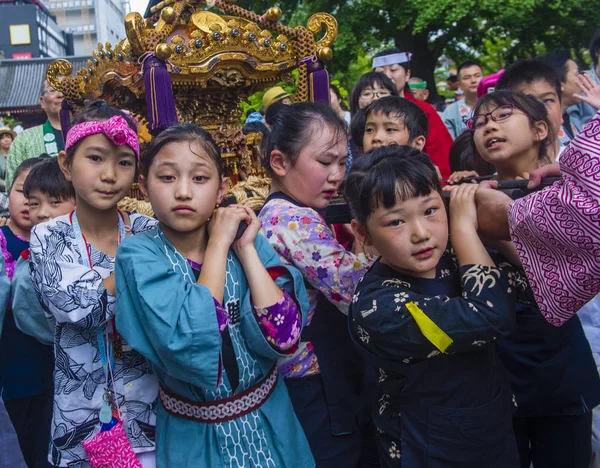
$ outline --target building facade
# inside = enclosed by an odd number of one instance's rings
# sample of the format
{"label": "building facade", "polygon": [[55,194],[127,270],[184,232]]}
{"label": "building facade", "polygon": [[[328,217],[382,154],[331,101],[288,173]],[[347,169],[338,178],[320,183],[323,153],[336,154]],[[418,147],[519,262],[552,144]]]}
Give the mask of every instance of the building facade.
{"label": "building facade", "polygon": [[92,51],[97,48],[97,44],[109,42],[114,45],[125,37],[124,18],[129,11],[129,0],[47,0],[50,10],[57,20],[58,25],[67,32],[73,34],[74,48],[75,55],[90,55]]}
{"label": "building facade", "polygon": [[[28,60],[3,60],[0,66],[0,115],[9,115],[17,121],[25,128],[41,124],[48,118],[40,106],[40,96],[47,69],[50,63],[56,59],[52,58],[33,58]],[[86,61],[91,57],[68,57],[69,61],[73,64],[74,72],[86,66]]]}
{"label": "building facade", "polygon": [[38,0],[0,0],[0,51],[5,59],[25,59],[43,57],[50,57],[55,58],[73,55],[73,37],[61,29],[55,20],[47,6]]}

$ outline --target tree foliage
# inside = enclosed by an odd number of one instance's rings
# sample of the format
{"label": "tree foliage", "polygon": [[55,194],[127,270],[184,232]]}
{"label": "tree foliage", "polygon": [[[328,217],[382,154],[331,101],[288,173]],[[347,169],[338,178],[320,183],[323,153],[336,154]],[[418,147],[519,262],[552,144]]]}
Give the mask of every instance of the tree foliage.
{"label": "tree foliage", "polygon": [[[370,69],[370,57],[379,50],[392,46],[413,53],[412,73],[430,82],[434,82],[434,70],[439,59],[443,54],[457,62],[469,58],[479,58],[490,72],[522,58],[528,58],[556,47],[570,48],[579,61],[585,60],[585,48],[594,30],[600,23],[600,10],[595,2],[580,0],[341,0],[304,0],[300,2],[280,0],[278,4],[284,12],[283,22],[290,25],[305,24],[310,15],[320,11],[332,13],[339,23],[339,32],[334,47],[334,60],[327,66],[334,78],[339,80],[345,88],[350,89],[360,74]],[[262,12],[274,5],[264,0],[238,0],[239,5],[257,12]]]}
{"label": "tree foliage", "polygon": [[22,123],[9,113],[5,113],[7,114],[0,114],[0,128],[7,126],[11,129],[13,129]]}

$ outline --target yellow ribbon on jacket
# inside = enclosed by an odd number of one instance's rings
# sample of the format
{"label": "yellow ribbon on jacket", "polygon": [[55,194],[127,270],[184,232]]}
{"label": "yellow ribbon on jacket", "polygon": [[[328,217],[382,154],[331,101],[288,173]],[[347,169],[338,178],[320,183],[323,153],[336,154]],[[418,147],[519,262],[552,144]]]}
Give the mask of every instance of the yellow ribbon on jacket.
{"label": "yellow ribbon on jacket", "polygon": [[413,302],[409,302],[405,304],[407,309],[413,318],[422,333],[440,352],[444,353],[449,346],[453,343],[452,339],[434,322]]}

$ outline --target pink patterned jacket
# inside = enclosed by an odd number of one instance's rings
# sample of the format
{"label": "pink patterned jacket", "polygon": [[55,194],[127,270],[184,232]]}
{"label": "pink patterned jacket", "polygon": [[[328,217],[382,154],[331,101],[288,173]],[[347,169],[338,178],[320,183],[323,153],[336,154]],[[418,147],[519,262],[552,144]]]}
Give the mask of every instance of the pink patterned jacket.
{"label": "pink patterned jacket", "polygon": [[552,186],[511,203],[508,214],[512,239],[517,249],[540,310],[548,321],[559,327],[600,292],[600,113],[598,113],[575,138],[561,156],[560,165],[563,179]]}

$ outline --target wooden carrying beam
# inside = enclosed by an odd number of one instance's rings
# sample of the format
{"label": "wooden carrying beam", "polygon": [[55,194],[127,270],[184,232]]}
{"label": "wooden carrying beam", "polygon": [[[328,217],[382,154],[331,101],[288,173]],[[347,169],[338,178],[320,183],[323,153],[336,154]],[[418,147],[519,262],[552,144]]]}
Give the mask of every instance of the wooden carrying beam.
{"label": "wooden carrying beam", "polygon": [[[533,190],[527,189],[528,180],[518,180],[499,182],[499,189],[510,196],[513,199],[521,198],[535,191],[537,191],[551,185],[561,179],[558,177],[552,177],[543,179],[540,186]],[[326,208],[325,219],[328,224],[343,224],[350,223],[352,217],[348,206],[342,198],[332,200],[327,209]],[[444,192],[443,196],[447,209],[449,201],[449,193]]]}

